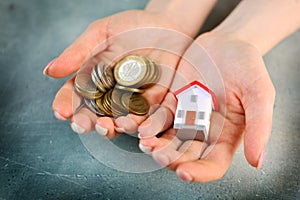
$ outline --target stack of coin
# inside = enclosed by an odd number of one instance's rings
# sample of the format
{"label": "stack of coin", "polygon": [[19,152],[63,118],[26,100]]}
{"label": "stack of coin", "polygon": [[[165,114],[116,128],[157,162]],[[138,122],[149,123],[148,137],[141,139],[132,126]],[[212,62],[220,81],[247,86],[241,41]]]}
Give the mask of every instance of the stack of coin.
{"label": "stack of coin", "polygon": [[138,115],[144,115],[148,113],[150,107],[148,101],[140,94],[144,92],[144,89],[156,83],[160,77],[160,69],[154,62],[143,56],[128,56],[115,65],[114,69],[104,62],[101,62],[92,69],[91,74],[78,73],[75,79],[74,85],[76,90],[84,99],[85,105],[92,111],[98,115],[103,116],[113,116],[117,117],[129,114],[130,113]]}
{"label": "stack of coin", "polygon": [[128,56],[119,62],[118,62],[114,69],[114,76],[116,80],[116,82],[120,85],[129,87],[140,88],[140,87],[145,88],[150,86],[153,84],[157,83],[157,82],[160,77],[160,68],[152,61],[146,57],[142,56]]}
{"label": "stack of coin", "polygon": [[90,75],[82,73],[78,73],[75,79],[74,86],[76,90],[79,94],[85,98],[90,99],[96,99],[101,97],[102,95],[103,97],[103,93],[100,92],[96,87],[91,79]]}
{"label": "stack of coin", "polygon": [[103,62],[100,62],[99,64],[94,67],[91,73],[91,76],[92,80],[99,90],[100,91],[104,93],[105,92],[110,89],[114,87],[115,83],[115,78],[114,80],[112,69],[110,66]]}

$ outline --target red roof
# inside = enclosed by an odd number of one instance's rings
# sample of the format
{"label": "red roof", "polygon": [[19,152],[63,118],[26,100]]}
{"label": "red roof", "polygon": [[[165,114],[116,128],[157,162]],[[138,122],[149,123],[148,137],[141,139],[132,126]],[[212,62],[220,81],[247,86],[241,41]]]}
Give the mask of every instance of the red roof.
{"label": "red roof", "polygon": [[213,91],[212,91],[207,87],[203,84],[197,81],[194,81],[190,83],[181,88],[176,91],[175,92],[174,94],[177,100],[177,95],[181,93],[191,87],[195,85],[197,85],[203,89],[204,90],[211,95],[213,102],[214,110],[217,111],[219,110],[219,107],[216,96]]}

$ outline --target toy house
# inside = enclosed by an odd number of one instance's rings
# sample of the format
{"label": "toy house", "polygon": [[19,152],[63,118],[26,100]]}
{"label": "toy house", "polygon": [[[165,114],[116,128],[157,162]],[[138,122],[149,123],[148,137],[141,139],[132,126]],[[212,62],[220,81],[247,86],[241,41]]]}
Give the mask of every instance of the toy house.
{"label": "toy house", "polygon": [[218,110],[218,106],[215,94],[204,85],[197,81],[191,83],[176,91],[175,94],[178,102],[177,105],[174,122],[174,127],[177,131],[177,136],[181,139],[188,140],[192,140],[194,139],[203,141],[208,139],[208,136],[210,124],[210,117],[213,110]]}

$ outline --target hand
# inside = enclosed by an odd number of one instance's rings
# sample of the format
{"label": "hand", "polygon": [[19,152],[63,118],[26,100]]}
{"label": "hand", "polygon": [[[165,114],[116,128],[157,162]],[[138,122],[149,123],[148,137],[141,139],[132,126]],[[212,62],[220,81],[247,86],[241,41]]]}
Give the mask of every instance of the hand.
{"label": "hand", "polygon": [[[181,56],[192,40],[186,36],[180,26],[173,22],[165,16],[145,11],[127,11],[93,22],[84,33],[57,58],[46,67],[44,73],[52,77],[57,78],[65,77],[77,71],[84,65],[91,65],[103,60],[109,63],[117,60],[128,54],[144,55],[158,63],[162,66],[162,78],[159,84],[147,90],[144,95],[148,100],[151,105],[160,104],[164,97],[171,82],[173,74]],[[136,131],[138,126],[147,116],[141,116],[129,115],[124,117],[120,117],[115,120],[108,117],[98,117],[85,107],[81,108],[78,112],[74,113],[74,110],[81,104],[82,100],[73,90],[74,78],[70,78],[62,87],[58,92],[53,102],[53,109],[56,117],[61,120],[65,120],[71,117],[71,125],[74,131],[81,133],[86,133],[94,129],[96,123],[96,129],[99,134],[104,135],[108,138],[112,138],[121,132],[125,132],[132,133]]]}
{"label": "hand", "polygon": [[[203,48],[202,52],[197,51],[194,43],[187,51],[178,67],[172,86],[172,88],[179,89],[178,80],[186,79],[186,83],[195,80],[206,80],[205,84],[216,93],[220,108],[220,112],[213,112],[211,116],[211,122],[208,142],[192,141],[182,141],[176,137],[176,133],[172,127],[176,105],[176,101],[173,94],[169,93],[163,102],[161,107],[143,123],[139,126],[140,148],[146,152],[152,152],[152,156],[158,163],[175,171],[180,178],[186,181],[192,181],[201,183],[218,179],[224,175],[228,168],[232,160],[234,154],[243,139],[244,141],[244,150],[247,161],[253,166],[258,168],[261,167],[264,157],[265,147],[271,132],[272,117],[275,94],[275,91],[265,66],[261,55],[255,47],[248,43],[238,40],[234,36],[218,33],[207,33],[197,38],[196,42]],[[222,94],[222,90],[219,86],[220,80],[214,78],[216,66],[223,80],[225,95]],[[154,136],[163,131],[161,137]],[[203,76],[199,76],[197,70],[201,72]],[[189,60],[194,66],[184,61]],[[214,62],[206,62],[211,59]]]}

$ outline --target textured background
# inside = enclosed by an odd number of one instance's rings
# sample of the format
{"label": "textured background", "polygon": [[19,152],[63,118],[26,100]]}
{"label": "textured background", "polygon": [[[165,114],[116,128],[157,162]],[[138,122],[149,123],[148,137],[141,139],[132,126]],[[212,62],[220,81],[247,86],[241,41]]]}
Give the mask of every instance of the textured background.
{"label": "textured background", "polygon": [[[258,171],[249,166],[244,157],[242,147],[238,151],[230,168],[225,176],[221,180],[205,184],[188,184],[178,179],[173,173],[163,169],[152,172],[138,174],[121,172],[107,167],[96,160],[83,146],[79,137],[70,130],[68,122],[59,122],[54,119],[51,107],[51,103],[56,92],[66,79],[55,80],[42,75],[43,68],[51,59],[55,57],[78,36],[94,20],[124,10],[136,8],[143,8],[147,2],[146,0],[89,0],[85,1],[77,0],[0,0],[0,95],[0,199],[136,199],[254,199],[300,199],[300,144],[300,106],[300,77],[300,32],[295,33],[267,54],[264,58],[277,91],[277,95],[272,136],[267,147],[266,160],[262,169]],[[210,17],[204,29],[208,30],[222,20],[238,1],[221,0]],[[127,144],[137,151],[137,141],[130,137],[123,136],[115,140],[116,144],[122,145]]]}

